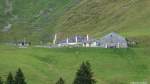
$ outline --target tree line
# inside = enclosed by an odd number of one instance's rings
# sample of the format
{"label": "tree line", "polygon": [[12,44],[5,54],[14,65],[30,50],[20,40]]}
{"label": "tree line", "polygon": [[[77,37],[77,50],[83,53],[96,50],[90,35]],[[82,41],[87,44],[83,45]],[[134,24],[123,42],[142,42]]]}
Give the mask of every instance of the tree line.
{"label": "tree line", "polygon": [[6,79],[6,81],[3,81],[1,77],[0,78],[0,84],[27,84],[25,80],[24,74],[20,68],[19,68],[16,73],[14,77],[10,71]]}
{"label": "tree line", "polygon": [[[80,67],[76,73],[75,80],[74,78],[73,84],[96,84],[96,82],[94,78],[93,77],[93,72],[92,72],[90,63],[87,61],[85,62],[83,62]],[[0,78],[0,84],[27,84],[25,80],[24,74],[23,73],[21,69],[17,69],[19,70],[17,71],[15,76],[14,78],[11,72],[9,73],[7,78],[5,82]],[[63,78],[61,76],[60,79],[55,83],[58,84],[65,84],[65,82]]]}

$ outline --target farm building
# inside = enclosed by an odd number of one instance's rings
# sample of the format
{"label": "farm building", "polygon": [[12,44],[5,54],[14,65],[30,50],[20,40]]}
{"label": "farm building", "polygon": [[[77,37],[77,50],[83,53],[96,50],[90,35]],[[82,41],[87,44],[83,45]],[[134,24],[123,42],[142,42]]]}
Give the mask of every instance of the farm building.
{"label": "farm building", "polygon": [[[94,39],[89,38],[88,34],[87,36],[83,36],[77,35],[70,38],[66,38],[65,40],[60,41],[57,43],[59,47],[64,46],[62,47],[67,46],[80,47],[89,47],[94,46],[93,41],[92,40]],[[95,46],[96,46],[96,45],[95,44]]]}
{"label": "farm building", "polygon": [[99,40],[95,40],[95,39],[89,37],[88,35],[84,36],[77,35],[70,38],[67,38],[64,40],[57,42],[57,46],[60,47],[94,47],[109,48],[126,48],[128,47],[128,43],[126,39],[127,38],[125,38],[114,32],[111,33],[103,37]]}
{"label": "farm building", "polygon": [[17,42],[17,44],[19,48],[23,48],[27,47],[31,45],[31,42],[27,42],[26,40],[21,40]]}
{"label": "farm building", "polygon": [[128,44],[126,38],[125,38],[114,32],[111,33],[105,36],[98,41],[97,42],[97,46],[104,48],[127,48],[128,46]]}

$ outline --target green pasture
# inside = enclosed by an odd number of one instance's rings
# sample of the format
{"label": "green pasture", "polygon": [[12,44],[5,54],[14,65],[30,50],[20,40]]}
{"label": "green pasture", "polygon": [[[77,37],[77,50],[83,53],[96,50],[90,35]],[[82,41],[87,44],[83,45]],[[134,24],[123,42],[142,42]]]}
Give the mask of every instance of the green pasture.
{"label": "green pasture", "polygon": [[119,49],[111,49],[91,48],[59,48],[53,49],[35,48],[31,48],[21,49],[13,47],[4,46],[0,46],[0,74],[3,78],[4,80],[7,75],[7,73],[11,71],[15,74],[15,71],[20,67],[24,71],[28,84],[55,84],[55,83],[59,77],[63,77],[65,79],[66,83],[67,84],[71,84],[75,75],[75,73],[79,67],[82,62],[87,60],[91,63],[92,67],[92,71],[94,72],[94,77],[97,81],[97,84],[130,84],[130,82],[137,81],[145,81],[149,82],[150,80],[150,56],[149,58],[150,53],[150,51],[149,53],[150,48],[139,48]]}

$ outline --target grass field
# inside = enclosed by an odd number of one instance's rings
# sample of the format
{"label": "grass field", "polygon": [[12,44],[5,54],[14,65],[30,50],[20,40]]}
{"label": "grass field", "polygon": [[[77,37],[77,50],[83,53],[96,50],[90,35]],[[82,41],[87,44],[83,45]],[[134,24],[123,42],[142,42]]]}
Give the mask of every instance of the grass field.
{"label": "grass field", "polygon": [[26,79],[27,77],[28,84],[55,84],[56,80],[60,77],[62,77],[66,80],[66,84],[71,84],[75,75],[76,70],[77,70],[82,62],[87,60],[91,63],[93,72],[94,72],[94,77],[97,81],[97,84],[130,84],[130,82],[135,81],[145,81],[150,82],[150,56],[149,58],[150,53],[150,51],[149,53],[150,48],[139,48],[119,49],[111,49],[91,48],[66,48],[52,49],[34,48],[20,49],[13,47],[0,46],[0,76],[5,77],[9,71],[15,72],[18,67],[22,68],[25,73]]}

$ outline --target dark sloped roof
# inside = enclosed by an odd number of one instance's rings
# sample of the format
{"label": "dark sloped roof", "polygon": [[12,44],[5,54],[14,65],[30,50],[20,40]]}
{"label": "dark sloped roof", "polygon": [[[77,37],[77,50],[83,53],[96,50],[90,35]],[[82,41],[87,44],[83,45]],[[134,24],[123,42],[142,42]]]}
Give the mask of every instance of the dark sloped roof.
{"label": "dark sloped roof", "polygon": [[116,43],[126,43],[127,42],[125,38],[114,32],[111,33],[105,36],[101,39],[100,38],[100,42],[101,42],[104,43],[102,42],[109,43],[107,42]]}
{"label": "dark sloped roof", "polygon": [[[81,43],[88,42],[87,39],[87,38],[88,37],[84,36],[76,35],[78,36],[74,36],[70,38],[68,38],[68,43],[75,43],[76,41],[77,38],[77,42]],[[60,44],[65,43],[67,43],[67,39],[57,42]],[[93,39],[89,38],[89,42],[90,41]]]}

